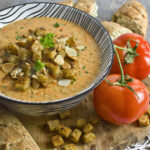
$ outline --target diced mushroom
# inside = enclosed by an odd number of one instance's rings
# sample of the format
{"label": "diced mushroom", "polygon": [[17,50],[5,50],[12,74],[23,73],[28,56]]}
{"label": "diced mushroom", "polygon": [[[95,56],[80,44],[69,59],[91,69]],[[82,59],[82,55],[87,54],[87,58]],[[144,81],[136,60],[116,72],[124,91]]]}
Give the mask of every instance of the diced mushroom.
{"label": "diced mushroom", "polygon": [[13,69],[15,65],[16,64],[10,63],[6,63],[2,65],[2,70],[6,73],[10,73]]}
{"label": "diced mushroom", "polygon": [[63,37],[65,38],[61,38],[57,39],[57,42],[62,44],[66,44],[66,42],[68,39],[68,37]]}
{"label": "diced mushroom", "polygon": [[35,53],[39,50],[43,50],[41,49],[43,48],[39,41],[35,40],[32,45],[31,47],[31,51]]}
{"label": "diced mushroom", "polygon": [[19,74],[23,71],[21,70],[23,69],[17,68],[11,72],[11,77],[14,79],[19,77]]}
{"label": "diced mushroom", "polygon": [[64,78],[67,79],[75,80],[76,78],[76,73],[72,70],[68,69],[64,71]]}
{"label": "diced mushroom", "polygon": [[18,64],[19,62],[19,57],[15,55],[11,55],[10,57],[9,55],[8,61],[11,63]]}
{"label": "diced mushroom", "polygon": [[58,65],[56,65],[52,63],[46,63],[46,67],[49,71],[51,75],[52,73],[52,75],[55,79],[59,79],[62,78],[63,74],[61,70],[60,71],[60,66]]}
{"label": "diced mushroom", "polygon": [[28,50],[24,48],[20,48],[18,51],[18,55],[21,60],[26,60],[31,58],[32,56],[32,55],[31,51]]}
{"label": "diced mushroom", "polygon": [[75,48],[79,51],[82,51],[86,49],[86,47],[84,46],[78,46]]}
{"label": "diced mushroom", "polygon": [[62,68],[66,70],[66,69],[70,69],[71,67],[71,65],[69,63],[65,62],[62,66]]}
{"label": "diced mushroom", "polygon": [[35,31],[35,35],[38,36],[45,36],[46,34],[46,29],[42,27],[38,28],[36,28]]}
{"label": "diced mushroom", "polygon": [[46,76],[42,74],[38,74],[38,80],[42,86],[47,87],[49,82],[47,81],[49,81],[47,76]]}
{"label": "diced mushroom", "polygon": [[40,86],[40,84],[38,80],[34,78],[32,80],[32,87],[36,89],[38,89]]}
{"label": "diced mushroom", "polygon": [[26,44],[26,48],[31,48],[32,44],[35,42],[35,38],[34,38],[31,36],[30,35],[27,39]]}
{"label": "diced mushroom", "polygon": [[12,54],[17,55],[19,48],[16,44],[12,43],[10,43],[6,48],[7,51]]}
{"label": "diced mushroom", "polygon": [[74,37],[70,37],[66,42],[70,45],[69,46],[73,47],[72,46],[76,45],[76,42]]}
{"label": "diced mushroom", "polygon": [[52,60],[52,62],[57,54],[58,53],[54,50],[50,51],[51,50],[45,51],[44,49],[44,58],[48,60]]}
{"label": "diced mushroom", "polygon": [[0,80],[1,80],[6,76],[6,72],[5,74],[4,72],[0,70]]}
{"label": "diced mushroom", "polygon": [[0,58],[0,64],[3,64],[3,60],[4,59]]}
{"label": "diced mushroom", "polygon": [[30,86],[31,81],[30,78],[26,77],[26,78],[21,77],[23,78],[18,78],[18,79],[15,84],[15,87],[17,90],[26,91]]}
{"label": "diced mushroom", "polygon": [[42,60],[42,52],[43,51],[39,50],[35,52],[33,52],[33,56],[32,57],[34,63],[36,60]]}
{"label": "diced mushroom", "polygon": [[63,65],[64,64],[64,60],[62,56],[61,55],[57,55],[55,59],[54,60],[55,63],[59,65]]}
{"label": "diced mushroom", "polygon": [[19,40],[16,44],[21,47],[26,47],[27,42],[26,44],[27,40],[27,39],[24,38],[24,39]]}
{"label": "diced mushroom", "polygon": [[63,49],[61,45],[59,45],[57,49],[59,54],[64,58],[65,58],[66,54],[65,50]]}
{"label": "diced mushroom", "polygon": [[23,68],[24,76],[27,77],[31,75],[31,65],[29,63],[25,63],[23,66]]}
{"label": "diced mushroom", "polygon": [[4,50],[0,50],[0,57],[4,57],[6,51]]}
{"label": "diced mushroom", "polygon": [[58,81],[58,85],[61,86],[66,87],[70,85],[71,81],[72,80],[65,79],[60,80]]}
{"label": "diced mushroom", "polygon": [[75,49],[68,47],[66,47],[65,52],[66,52],[68,57],[74,60],[78,59],[75,57],[77,57],[77,53]]}

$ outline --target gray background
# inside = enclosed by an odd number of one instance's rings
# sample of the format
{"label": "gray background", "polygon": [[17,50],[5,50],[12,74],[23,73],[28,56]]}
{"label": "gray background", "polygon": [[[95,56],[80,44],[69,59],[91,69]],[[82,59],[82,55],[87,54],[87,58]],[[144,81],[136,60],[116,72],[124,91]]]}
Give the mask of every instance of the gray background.
{"label": "gray background", "polygon": [[[102,21],[100,20],[110,20],[112,15],[116,10],[118,8],[124,3],[129,0],[96,0],[97,3],[99,7],[98,14],[99,14],[98,19],[98,20]],[[34,2],[57,2],[61,0],[0,0],[0,9],[6,8],[13,5],[25,3]],[[150,17],[150,0],[138,0],[142,3],[143,3],[147,10],[149,14],[149,19]],[[148,30],[147,36],[146,38],[149,42],[150,44],[150,38],[147,37],[150,37],[150,27]]]}

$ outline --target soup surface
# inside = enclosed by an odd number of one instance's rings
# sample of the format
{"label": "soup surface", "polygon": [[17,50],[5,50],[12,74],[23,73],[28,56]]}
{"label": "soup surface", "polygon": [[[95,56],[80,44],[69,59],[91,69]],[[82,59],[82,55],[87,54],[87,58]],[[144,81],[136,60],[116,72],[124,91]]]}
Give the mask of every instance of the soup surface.
{"label": "soup surface", "polygon": [[[76,46],[81,48],[78,50],[76,50],[77,56],[76,60],[71,60],[72,64],[70,70],[72,69],[75,73],[75,79],[69,79],[65,78],[65,83],[67,79],[67,86],[66,84],[63,86],[64,83],[58,83],[64,79],[62,75],[59,79],[53,78],[53,82],[50,82],[47,87],[32,88],[32,84],[25,90],[19,90],[15,88],[15,83],[18,77],[12,79],[8,73],[4,76],[0,74],[0,93],[10,97],[22,100],[28,101],[39,102],[43,102],[56,100],[72,96],[78,93],[87,87],[95,78],[99,71],[101,62],[100,55],[100,51],[98,46],[94,39],[90,35],[90,34],[79,26],[70,22],[59,19],[43,17],[39,17],[41,18],[36,18],[21,20],[10,24],[0,29],[0,52],[1,74],[3,70],[1,66],[5,63],[10,60],[4,60],[7,56],[3,54],[5,47],[11,43],[17,43],[23,36],[26,37],[29,32],[33,32],[37,28],[42,28],[46,29],[46,32],[51,34],[53,33],[58,39],[63,37],[74,37]],[[24,77],[24,73],[22,73],[22,77]],[[11,54],[9,57],[12,58]],[[57,63],[56,61],[52,63]],[[48,67],[44,65],[45,68]],[[43,62],[46,60],[42,60]],[[15,69],[15,67],[12,68]],[[62,68],[61,64],[60,65]]]}

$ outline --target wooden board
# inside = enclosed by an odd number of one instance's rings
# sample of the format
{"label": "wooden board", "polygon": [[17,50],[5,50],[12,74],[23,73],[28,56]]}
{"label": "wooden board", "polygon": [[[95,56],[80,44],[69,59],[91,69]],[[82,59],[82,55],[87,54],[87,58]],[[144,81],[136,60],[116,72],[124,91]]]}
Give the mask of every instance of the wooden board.
{"label": "wooden board", "polygon": [[[95,127],[96,140],[92,143],[85,145],[81,142],[79,146],[81,150],[121,150],[126,147],[130,145],[131,143],[135,143],[143,139],[149,132],[150,134],[150,126],[142,128],[143,127],[138,127],[137,123],[135,123],[130,125],[116,126],[99,119],[98,123]],[[45,117],[34,117],[19,115],[17,115],[17,116],[33,137],[41,149],[42,150],[48,150],[52,149],[51,138],[53,134],[52,132],[51,134],[49,130],[44,130],[43,127],[47,121],[53,119],[57,119],[58,117],[57,115],[53,116]],[[71,110],[71,118],[64,120],[61,121],[61,123],[70,127],[74,127],[77,119],[82,118],[87,119],[87,121],[90,116],[96,115],[96,114],[93,107],[92,100],[92,95],[89,95],[87,99],[85,100],[80,104]],[[145,82],[147,86],[150,85],[150,79],[147,79]],[[147,88],[150,89],[150,87]]]}

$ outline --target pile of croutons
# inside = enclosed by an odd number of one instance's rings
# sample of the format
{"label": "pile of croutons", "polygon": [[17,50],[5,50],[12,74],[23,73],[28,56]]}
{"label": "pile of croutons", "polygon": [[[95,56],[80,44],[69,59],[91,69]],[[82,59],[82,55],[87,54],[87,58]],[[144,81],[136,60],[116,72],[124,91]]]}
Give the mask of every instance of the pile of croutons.
{"label": "pile of croutons", "polygon": [[[100,119],[95,116],[91,116],[88,123],[86,119],[78,119],[76,122],[75,128],[73,129],[70,128],[70,127],[60,124],[60,120],[49,120],[47,123],[51,132],[55,132],[56,133],[51,139],[51,141],[54,147],[59,148],[59,147],[63,147],[64,150],[78,150],[78,148],[77,143],[81,141],[81,142],[83,141],[85,143],[89,143],[95,140],[96,137],[94,133],[93,134],[94,126],[98,121]],[[68,110],[60,114],[59,115],[61,120],[69,118],[70,114],[70,111]],[[70,142],[70,144],[65,144],[65,140]]]}

